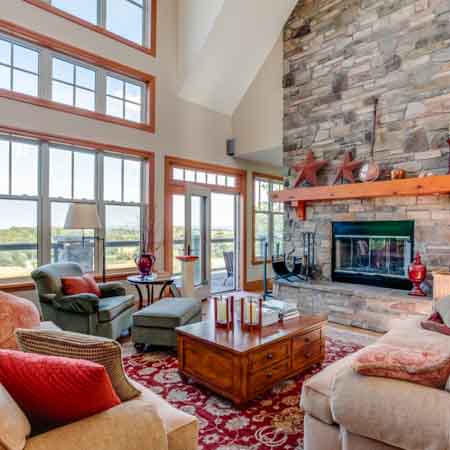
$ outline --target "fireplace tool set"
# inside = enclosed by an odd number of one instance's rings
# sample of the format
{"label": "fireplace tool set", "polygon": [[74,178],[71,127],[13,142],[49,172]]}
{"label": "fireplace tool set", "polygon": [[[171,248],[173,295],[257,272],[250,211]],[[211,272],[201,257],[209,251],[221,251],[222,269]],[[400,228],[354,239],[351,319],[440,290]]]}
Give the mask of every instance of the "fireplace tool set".
{"label": "fireplace tool set", "polygon": [[288,266],[288,262],[292,255],[296,251],[295,247],[289,254],[275,256],[272,258],[272,267],[277,279],[283,279],[294,282],[297,281],[307,281],[315,275],[316,269],[316,236],[314,232],[304,232],[301,239],[303,242],[303,257],[293,257],[293,265],[291,269]]}

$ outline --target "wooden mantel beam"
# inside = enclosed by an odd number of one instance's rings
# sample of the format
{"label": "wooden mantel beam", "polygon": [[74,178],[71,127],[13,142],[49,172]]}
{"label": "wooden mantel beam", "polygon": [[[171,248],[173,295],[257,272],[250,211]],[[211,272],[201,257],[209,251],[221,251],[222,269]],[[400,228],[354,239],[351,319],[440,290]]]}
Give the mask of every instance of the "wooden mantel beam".
{"label": "wooden mantel beam", "polygon": [[300,219],[305,220],[305,204],[311,202],[364,199],[401,196],[419,196],[443,194],[450,194],[450,175],[440,175],[420,178],[415,178],[374,182],[304,188],[290,189],[277,192],[271,193],[273,201],[288,203],[297,207]]}

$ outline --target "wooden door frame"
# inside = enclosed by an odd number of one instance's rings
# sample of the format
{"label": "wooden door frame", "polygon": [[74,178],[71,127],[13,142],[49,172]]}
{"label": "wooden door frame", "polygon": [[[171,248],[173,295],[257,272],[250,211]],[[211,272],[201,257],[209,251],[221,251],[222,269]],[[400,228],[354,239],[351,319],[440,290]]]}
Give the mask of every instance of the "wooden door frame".
{"label": "wooden door frame", "polygon": [[239,260],[241,287],[242,289],[247,283],[247,178],[247,173],[245,170],[219,165],[170,156],[165,156],[165,189],[164,194],[165,204],[164,227],[164,268],[165,272],[172,273],[173,266],[172,263],[173,251],[172,228],[173,223],[172,206],[172,196],[177,194],[181,195],[185,195],[188,182],[173,180],[172,175],[172,171],[173,167],[219,173],[217,174],[235,176],[237,180],[237,186],[232,188],[215,185],[208,185],[197,183],[195,185],[208,187],[213,192],[238,194],[240,202],[239,235],[241,242]]}

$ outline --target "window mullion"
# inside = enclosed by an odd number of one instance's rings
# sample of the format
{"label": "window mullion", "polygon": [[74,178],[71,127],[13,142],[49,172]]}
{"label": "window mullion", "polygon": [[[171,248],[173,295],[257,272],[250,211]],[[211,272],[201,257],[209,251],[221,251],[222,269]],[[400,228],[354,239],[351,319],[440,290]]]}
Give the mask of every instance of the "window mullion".
{"label": "window mullion", "polygon": [[40,189],[39,193],[38,214],[39,221],[38,236],[38,260],[40,265],[50,263],[51,259],[51,219],[49,195],[49,146],[47,142],[41,142],[40,146],[39,175],[39,185]]}
{"label": "window mullion", "polygon": [[106,237],[105,207],[104,196],[104,156],[103,152],[97,152],[96,163],[96,196],[97,206],[98,212],[102,226],[102,228],[97,231],[97,237],[101,240],[101,244],[97,239],[97,250],[96,254],[97,256],[95,264],[96,268],[95,269],[97,273],[103,273],[103,253],[106,248],[102,245]]}
{"label": "window mullion", "polygon": [[106,71],[102,69],[98,69],[96,73],[96,91],[95,100],[96,104],[95,107],[96,111],[102,114],[106,114],[106,76]]}
{"label": "window mullion", "polygon": [[97,0],[98,16],[98,25],[106,29],[106,21],[107,9],[106,0]]}
{"label": "window mullion", "polygon": [[39,91],[38,93],[39,97],[49,100],[51,100],[52,94],[52,56],[50,51],[46,49],[41,49],[39,53],[39,83],[38,87]]}
{"label": "window mullion", "polygon": [[8,191],[9,195],[12,195],[12,182],[13,178],[12,163],[12,139],[9,139],[9,162],[8,160],[9,166],[9,170],[8,168],[9,174],[9,182]]}

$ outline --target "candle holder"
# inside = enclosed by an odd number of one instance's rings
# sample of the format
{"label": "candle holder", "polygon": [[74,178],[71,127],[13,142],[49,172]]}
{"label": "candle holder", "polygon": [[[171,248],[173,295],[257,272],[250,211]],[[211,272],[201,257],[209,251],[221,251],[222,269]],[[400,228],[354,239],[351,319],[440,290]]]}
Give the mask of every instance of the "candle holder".
{"label": "candle holder", "polygon": [[263,301],[262,297],[245,297],[241,299],[241,312],[240,316],[242,329],[247,331],[256,330],[261,330],[263,321]]}
{"label": "candle holder", "polygon": [[229,330],[233,329],[234,319],[234,296],[222,296],[220,297],[214,297],[214,310],[215,326],[219,328],[225,328]]}

